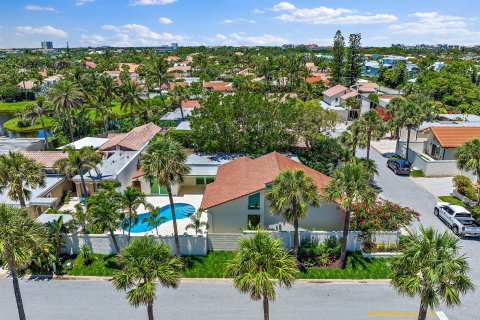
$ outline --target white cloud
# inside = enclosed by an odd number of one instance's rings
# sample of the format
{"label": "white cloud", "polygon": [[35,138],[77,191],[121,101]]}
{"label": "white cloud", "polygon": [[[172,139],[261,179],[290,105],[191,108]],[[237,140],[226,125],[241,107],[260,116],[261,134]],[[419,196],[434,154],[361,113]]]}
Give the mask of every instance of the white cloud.
{"label": "white cloud", "polygon": [[16,29],[17,33],[21,35],[29,34],[32,35],[43,35],[64,38],[68,36],[68,33],[63,30],[55,28],[51,26],[31,27],[33,26],[17,26]]}
{"label": "white cloud", "polygon": [[359,14],[354,10],[343,8],[331,8],[323,6],[312,8],[296,8],[293,4],[286,2],[280,2],[271,9],[273,11],[283,11],[287,12],[276,17],[276,19],[287,22],[297,22],[311,24],[369,24],[393,22],[397,20],[396,16],[389,14],[373,14],[367,13]]}
{"label": "white cloud", "polygon": [[441,36],[431,40],[450,43],[459,42],[463,44],[472,43],[477,43],[480,39],[480,31],[471,31],[468,27],[467,18],[458,16],[442,15],[437,12],[417,12],[408,16],[415,19],[415,21],[391,25],[389,28],[395,34],[418,35],[432,35]]}
{"label": "white cloud", "polygon": [[279,45],[283,44],[288,43],[288,40],[284,38],[268,34],[266,34],[255,36],[251,36],[247,35],[243,32],[237,32],[239,33],[223,34],[218,34],[212,38],[206,39],[213,44],[231,46],[251,45],[254,46]]}
{"label": "white cloud", "polygon": [[82,6],[86,4],[94,2],[96,0],[76,0],[75,5],[78,6]]}
{"label": "white cloud", "polygon": [[41,11],[54,12],[58,12],[55,8],[51,7],[47,7],[36,5],[26,5],[25,8],[26,10],[33,11]]}
{"label": "white cloud", "polygon": [[295,5],[292,4],[288,2],[281,2],[277,4],[273,6],[274,7],[270,10],[277,11],[281,11],[294,10],[296,9]]}
{"label": "white cloud", "polygon": [[220,22],[222,24],[229,24],[240,23],[244,22],[247,23],[254,24],[257,22],[254,20],[250,20],[242,18],[235,18],[233,19],[226,19]]}
{"label": "white cloud", "polygon": [[102,46],[105,42],[105,37],[102,36],[97,34],[85,35],[87,34],[81,34],[80,38],[82,43],[87,45],[96,46]]}
{"label": "white cloud", "polygon": [[164,24],[171,24],[174,22],[170,19],[165,17],[160,17],[159,19],[159,23]]}
{"label": "white cloud", "polygon": [[108,45],[117,46],[155,46],[163,44],[166,42],[183,42],[188,38],[185,36],[172,34],[165,32],[160,33],[153,31],[146,26],[138,24],[126,24],[121,26],[107,25],[102,26],[102,30],[115,32],[113,36],[105,40]]}
{"label": "white cloud", "polygon": [[256,8],[255,8],[253,12],[253,13],[258,14],[266,13],[265,12],[265,10],[260,9]]}
{"label": "white cloud", "polygon": [[164,5],[171,4],[177,1],[178,0],[134,0],[130,3],[135,6],[154,5]]}

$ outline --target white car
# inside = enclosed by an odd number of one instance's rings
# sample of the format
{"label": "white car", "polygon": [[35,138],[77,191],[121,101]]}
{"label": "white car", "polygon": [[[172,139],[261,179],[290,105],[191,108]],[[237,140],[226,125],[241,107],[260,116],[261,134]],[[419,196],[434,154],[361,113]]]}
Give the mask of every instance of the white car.
{"label": "white car", "polygon": [[480,236],[480,223],[476,221],[468,210],[461,206],[452,204],[447,202],[438,202],[435,206],[434,210],[434,214],[442,220],[452,229],[454,233],[460,236],[470,236],[475,237]]}

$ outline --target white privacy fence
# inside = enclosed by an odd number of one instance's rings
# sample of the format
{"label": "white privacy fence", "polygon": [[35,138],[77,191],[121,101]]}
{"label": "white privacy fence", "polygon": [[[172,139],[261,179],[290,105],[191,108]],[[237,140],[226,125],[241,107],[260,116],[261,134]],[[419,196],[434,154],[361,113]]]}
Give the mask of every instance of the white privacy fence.
{"label": "white privacy fence", "polygon": [[[198,256],[206,255],[208,251],[233,251],[238,250],[238,242],[241,238],[253,236],[256,231],[245,231],[242,233],[214,233],[210,234],[206,237],[202,236],[179,236],[180,242],[181,254],[187,256],[189,255]],[[106,234],[91,234],[87,235],[76,234],[63,236],[65,246],[62,250],[63,253],[74,254],[78,254],[82,246],[86,245],[91,248],[93,253],[104,254],[112,254],[116,253],[114,245],[111,236]],[[322,243],[329,237],[335,237],[340,240],[343,236],[343,232],[339,231],[301,231],[299,234],[300,242],[304,239],[310,239],[315,242]],[[398,242],[400,235],[400,231],[393,232],[376,232],[371,235],[371,240],[380,243],[392,244]],[[362,232],[352,231],[348,235],[347,251],[357,251],[361,250],[363,242]],[[293,244],[294,231],[272,231],[270,234],[281,239],[286,250],[292,250]],[[175,244],[173,236],[153,236],[157,241],[169,244],[173,251],[175,251]],[[121,251],[127,244],[127,235],[116,235],[117,242]],[[141,237],[139,236],[132,236],[130,241]]]}

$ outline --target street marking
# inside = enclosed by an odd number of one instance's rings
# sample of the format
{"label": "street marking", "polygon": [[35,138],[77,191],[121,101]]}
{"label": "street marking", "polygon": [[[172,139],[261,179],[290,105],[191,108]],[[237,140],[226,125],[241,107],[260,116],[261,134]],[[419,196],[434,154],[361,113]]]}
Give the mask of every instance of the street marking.
{"label": "street marking", "polygon": [[[414,317],[418,316],[418,311],[369,311],[367,316],[374,317]],[[427,317],[436,317],[437,315],[436,313],[432,311],[427,313]],[[440,318],[442,320],[448,320],[448,318],[444,319]]]}
{"label": "street marking", "polygon": [[436,313],[437,317],[441,320],[449,320],[447,316],[446,316],[444,312],[440,311],[437,311]]}

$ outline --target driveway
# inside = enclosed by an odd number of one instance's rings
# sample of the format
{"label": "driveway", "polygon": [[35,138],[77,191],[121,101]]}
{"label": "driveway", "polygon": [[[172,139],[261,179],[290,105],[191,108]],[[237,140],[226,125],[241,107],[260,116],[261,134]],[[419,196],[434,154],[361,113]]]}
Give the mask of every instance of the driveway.
{"label": "driveway", "polygon": [[[386,199],[410,208],[420,213],[420,221],[412,224],[412,229],[417,230],[420,225],[433,227],[437,230],[441,232],[449,230],[433,213],[434,204],[440,200],[434,196],[423,188],[419,186],[408,176],[396,176],[386,165],[386,159],[377,151],[371,147],[370,157],[377,163],[379,174],[375,176],[375,181],[378,186],[382,188],[380,195]],[[461,240],[462,252],[468,259],[471,269],[470,276],[478,289],[474,292],[467,295],[462,301],[462,306],[454,311],[450,311],[446,312],[450,319],[480,319],[477,307],[471,307],[479,304],[480,298],[480,239],[471,239]],[[359,150],[356,156],[366,156],[366,150]]]}

